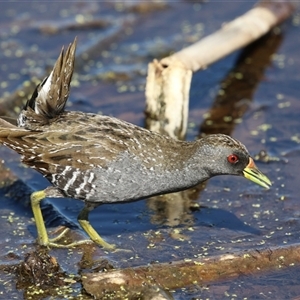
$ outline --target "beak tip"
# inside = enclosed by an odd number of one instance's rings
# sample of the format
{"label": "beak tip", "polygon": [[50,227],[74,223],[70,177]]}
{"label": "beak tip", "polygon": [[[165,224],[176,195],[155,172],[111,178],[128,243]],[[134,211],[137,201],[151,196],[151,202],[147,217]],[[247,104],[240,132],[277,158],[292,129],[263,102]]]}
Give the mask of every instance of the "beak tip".
{"label": "beak tip", "polygon": [[261,172],[255,165],[253,159],[250,158],[249,163],[242,173],[244,173],[244,177],[261,186],[267,189],[270,189],[272,185],[272,184],[268,177]]}
{"label": "beak tip", "polygon": [[269,184],[267,185],[266,186],[267,191],[268,190],[271,189],[272,185],[273,184]]}

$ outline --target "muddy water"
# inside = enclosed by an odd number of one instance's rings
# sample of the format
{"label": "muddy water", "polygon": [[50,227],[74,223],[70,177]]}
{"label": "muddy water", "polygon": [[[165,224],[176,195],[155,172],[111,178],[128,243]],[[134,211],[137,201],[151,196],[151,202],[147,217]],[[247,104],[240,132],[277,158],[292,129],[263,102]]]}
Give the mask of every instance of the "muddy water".
{"label": "muddy water", "polygon": [[[184,199],[174,198],[173,202],[156,199],[116,205],[103,205],[91,213],[90,220],[94,227],[106,240],[130,251],[106,254],[100,249],[90,249],[82,258],[82,250],[51,250],[65,271],[72,275],[88,265],[103,257],[111,261],[115,268],[129,267],[203,257],[252,249],[299,243],[299,229],[298,172],[300,165],[299,151],[300,147],[298,86],[300,81],[299,32],[300,17],[297,13],[270,36],[263,39],[243,52],[235,53],[194,76],[192,81],[188,139],[195,139],[203,133],[222,132],[230,134],[244,142],[253,156],[258,158],[258,166],[273,181],[273,188],[267,191],[241,178],[229,177],[215,177],[205,185],[187,192]],[[251,8],[254,2],[233,3],[225,2],[194,3],[187,1],[145,7],[132,4],[84,2],[51,4],[41,1],[37,2],[2,3],[0,22],[0,78],[1,94],[4,99],[19,89],[24,90],[21,85],[34,77],[41,78],[47,74],[47,67],[52,66],[61,48],[78,36],[78,56],[72,90],[68,109],[97,112],[115,116],[142,126],[144,122],[144,88],[148,62],[155,58],[163,57],[217,30],[221,25]],[[6,149],[1,148],[1,156],[15,177],[4,168],[2,176],[7,188],[1,189],[1,211],[0,254],[2,266],[10,266],[23,260],[25,253],[35,248],[34,241],[36,233],[28,200],[29,189],[41,189],[48,184],[39,175],[19,165],[19,157]],[[186,287],[171,293],[175,299],[221,299],[225,297],[255,299],[295,299],[300,294],[299,283],[299,267],[293,267],[286,270],[216,283],[205,286]],[[82,238],[82,233],[77,227],[76,217],[82,205],[77,200],[45,200],[44,214],[48,228],[64,224],[71,225]],[[29,297],[30,291],[16,288],[16,278],[12,272],[0,272],[0,281],[4,283],[0,291],[0,299]],[[77,283],[63,292],[71,297],[80,293],[81,286]],[[15,108],[6,113],[13,116],[19,111]],[[11,180],[19,179],[21,183],[11,186]],[[42,292],[36,299],[48,298]]]}

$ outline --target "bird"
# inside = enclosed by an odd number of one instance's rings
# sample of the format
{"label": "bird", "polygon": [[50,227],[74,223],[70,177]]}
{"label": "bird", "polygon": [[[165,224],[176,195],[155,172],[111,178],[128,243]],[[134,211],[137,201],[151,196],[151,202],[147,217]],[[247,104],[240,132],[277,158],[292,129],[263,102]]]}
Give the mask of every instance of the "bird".
{"label": "bird", "polygon": [[[70,85],[74,69],[75,54],[77,42],[76,38],[64,51],[63,47],[51,73],[38,85],[17,118],[17,125],[13,125],[0,117],[0,143],[20,154],[22,162],[42,174],[51,184],[43,190],[33,192],[30,197],[32,209],[37,229],[38,244],[49,247],[70,247],[77,246],[88,241],[93,242],[107,250],[114,250],[115,246],[105,241],[97,232],[89,222],[89,213],[101,204],[110,203],[121,203],[144,199],[152,196],[176,192],[190,188],[214,176],[221,175],[231,175],[242,176],[267,189],[271,188],[271,181],[257,167],[245,146],[239,141],[229,136],[222,134],[209,135],[194,141],[177,140],[113,117],[92,113],[64,110],[70,93]],[[45,197],[56,198],[67,197],[84,201],[84,206],[78,216],[78,222],[89,237],[87,241],[77,241],[66,245],[59,242],[61,235],[51,240],[48,236],[41,210],[40,203]]]}

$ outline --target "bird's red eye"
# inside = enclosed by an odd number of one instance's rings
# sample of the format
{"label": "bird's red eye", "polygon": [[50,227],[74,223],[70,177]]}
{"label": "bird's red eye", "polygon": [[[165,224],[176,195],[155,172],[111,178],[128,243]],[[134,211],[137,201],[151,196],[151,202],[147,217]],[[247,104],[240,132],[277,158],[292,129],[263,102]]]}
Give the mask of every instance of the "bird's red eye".
{"label": "bird's red eye", "polygon": [[229,163],[234,164],[238,162],[239,160],[238,156],[234,154],[232,154],[228,156],[227,159]]}

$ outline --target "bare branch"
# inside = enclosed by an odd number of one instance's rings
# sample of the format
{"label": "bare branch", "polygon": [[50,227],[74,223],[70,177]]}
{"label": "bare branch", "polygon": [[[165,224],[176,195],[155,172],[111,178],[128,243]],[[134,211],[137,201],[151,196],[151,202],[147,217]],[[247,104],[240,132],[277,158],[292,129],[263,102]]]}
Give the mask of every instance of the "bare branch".
{"label": "bare branch", "polygon": [[137,294],[142,294],[145,287],[149,288],[155,286],[161,290],[168,290],[177,289],[195,284],[200,285],[208,284],[220,280],[236,278],[241,275],[247,275],[290,267],[300,263],[300,244],[297,245],[249,251],[223,255],[202,259],[196,259],[188,261],[181,261],[173,263],[155,264],[148,266],[117,270],[99,274],[85,274],[82,278],[83,285],[86,291],[92,295],[97,299],[102,299],[103,295],[112,293],[128,297]]}
{"label": "bare branch", "polygon": [[280,23],[289,17],[295,8],[293,4],[288,2],[261,1],[252,9],[243,15],[226,24],[218,31],[196,43],[168,57],[164,58],[160,61],[155,60],[149,64],[146,91],[146,102],[147,128],[182,139],[185,137],[188,115],[187,111],[191,78],[191,73],[204,68],[236,50],[249,44],[265,34],[272,28]]}

